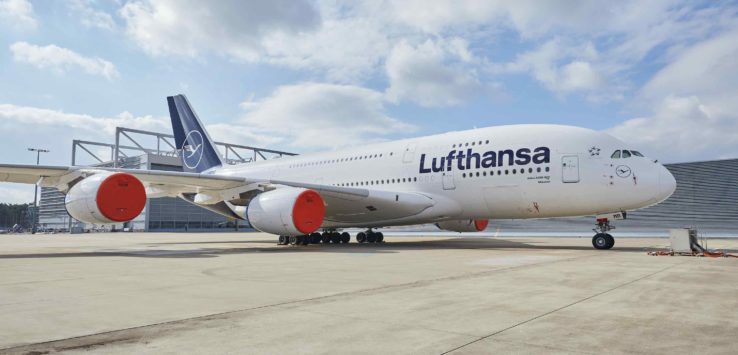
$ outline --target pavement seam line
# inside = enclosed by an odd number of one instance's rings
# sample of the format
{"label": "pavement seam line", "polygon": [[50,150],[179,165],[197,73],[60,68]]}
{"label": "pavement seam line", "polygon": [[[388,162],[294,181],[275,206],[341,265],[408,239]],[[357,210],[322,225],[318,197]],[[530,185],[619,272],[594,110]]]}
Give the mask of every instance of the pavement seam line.
{"label": "pavement seam line", "polygon": [[101,332],[28,344],[17,345],[5,348],[0,348],[0,352],[10,351],[25,348],[37,347],[65,341],[82,339],[82,338],[114,334],[118,332],[130,331],[150,327],[160,326],[196,320],[219,317],[226,315],[288,305],[312,302],[358,294],[375,292],[384,290],[399,289],[438,282],[470,278],[481,277],[493,273],[537,266],[543,264],[565,262],[598,256],[596,253],[591,255],[587,255],[555,260],[549,260],[536,263],[518,265],[467,274],[449,276],[432,279],[422,280],[399,284],[379,286],[377,287],[352,291],[340,292],[335,294],[319,296],[305,299],[293,300],[253,307],[198,316],[167,321]]}
{"label": "pavement seam line", "polygon": [[463,348],[470,345],[489,338],[509,330],[536,320],[557,312],[575,305],[589,300],[615,290],[632,284],[672,268],[676,266],[684,264],[685,262],[673,264],[656,271],[608,289],[578,300],[563,306],[541,314],[497,331],[452,349],[446,351],[440,354],[445,355]]}

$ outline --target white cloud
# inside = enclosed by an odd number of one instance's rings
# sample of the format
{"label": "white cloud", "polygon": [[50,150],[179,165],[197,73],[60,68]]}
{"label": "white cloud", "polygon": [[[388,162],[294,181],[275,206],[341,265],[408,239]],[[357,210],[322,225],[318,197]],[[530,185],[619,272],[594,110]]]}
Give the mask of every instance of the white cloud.
{"label": "white cloud", "polygon": [[94,28],[98,28],[106,30],[114,30],[116,26],[115,22],[110,14],[104,11],[95,9],[95,0],[69,0],[67,4],[69,8],[85,27]]}
{"label": "white cloud", "polygon": [[524,37],[530,38],[542,35],[554,30],[573,30],[582,31],[594,28],[602,24],[592,20],[600,19],[607,16],[610,5],[588,1],[555,0],[551,1],[517,0],[513,1],[501,0],[440,0],[432,2],[420,0],[387,1],[388,11],[396,20],[426,32],[435,34],[450,31],[456,31],[460,28],[470,28],[493,25],[513,28]]}
{"label": "white cloud", "polygon": [[[145,116],[135,116],[127,111],[114,116],[104,117],[83,114],[67,113],[60,110],[8,104],[0,104],[0,131],[5,133],[0,141],[0,151],[4,152],[2,163],[11,163],[24,164],[35,163],[35,156],[25,149],[31,146],[48,149],[52,152],[41,155],[41,164],[70,164],[72,141],[76,139],[109,143],[114,141],[115,128],[119,126],[166,133],[171,133],[171,127],[168,118]],[[97,162],[84,152],[78,151],[78,163],[84,164]],[[105,159],[109,157],[110,152],[108,151],[100,157]]]}
{"label": "white cloud", "polygon": [[313,31],[303,31],[299,33],[277,33],[264,37],[262,44],[263,48],[259,55],[258,60],[271,64],[310,71],[325,75],[328,80],[341,83],[349,83],[369,79],[381,65],[391,46],[391,40],[381,20],[370,17],[354,18],[324,19],[321,27]]}
{"label": "white cloud", "polygon": [[[151,55],[174,55],[197,57],[212,53],[251,63],[266,63],[305,71],[318,76],[311,80],[353,84],[376,80],[384,72],[394,86],[387,91],[393,100],[408,99],[425,105],[440,101],[425,96],[437,96],[434,79],[415,85],[431,94],[419,93],[413,96],[409,90],[414,84],[398,79],[413,74],[401,71],[399,65],[416,71],[427,70],[436,75],[453,73],[457,81],[443,92],[453,104],[461,102],[473,85],[496,87],[498,81],[479,74],[528,74],[558,96],[583,95],[595,102],[621,100],[632,86],[633,68],[656,49],[663,48],[668,55],[734,23],[735,7],[719,3],[706,6],[678,0],[596,2],[563,0],[546,1],[522,0],[511,1],[449,0],[425,1],[420,0],[352,1],[333,0],[269,2],[218,1],[203,9],[194,1],[154,0],[137,0],[125,4],[120,12],[126,24],[126,31],[133,41]],[[522,48],[532,48],[517,55],[515,62],[492,65],[484,50],[486,44],[498,41],[501,37],[518,39]],[[442,58],[420,56],[425,53],[438,54],[424,49],[429,41],[438,45],[460,39],[476,49],[473,62],[463,62],[452,53],[442,49]],[[412,68],[411,60],[417,60],[417,68]]]}
{"label": "white cloud", "polygon": [[34,191],[33,189],[33,185],[24,184],[4,183],[0,183],[0,203],[17,204],[31,203],[33,200]]}
{"label": "white cloud", "polygon": [[738,63],[738,31],[725,33],[687,48],[671,63],[657,73],[640,91],[640,107],[653,107],[651,114],[628,120],[610,129],[609,132],[625,140],[639,144],[656,155],[672,161],[681,161],[697,159],[723,157],[738,157],[738,99],[738,74],[735,63]]}
{"label": "white cloud", "polygon": [[119,74],[114,64],[106,60],[96,57],[85,57],[69,49],[56,46],[56,45],[39,46],[23,42],[16,42],[9,47],[16,62],[27,63],[42,69],[50,69],[58,73],[63,73],[73,68],[79,68],[92,75],[99,75],[111,80],[119,77]]}
{"label": "white cloud", "polygon": [[315,29],[320,23],[320,16],[309,1],[280,0],[261,2],[246,2],[235,0],[228,0],[212,2],[204,6],[202,2],[194,0],[164,0],[158,1],[140,0],[126,3],[119,12],[126,22],[128,35],[150,55],[183,55],[193,57],[207,51],[230,55],[236,58],[252,61],[258,57],[262,37],[274,33],[293,33]]}
{"label": "white cloud", "polygon": [[35,29],[38,25],[38,23],[35,17],[33,6],[28,0],[0,0],[0,26],[5,25],[17,30]]}
{"label": "white cloud", "polygon": [[604,82],[602,75],[594,69],[590,63],[585,61],[573,61],[561,68],[560,77],[560,86],[563,91],[590,90],[595,90],[600,88],[603,86]]}
{"label": "white cloud", "polygon": [[576,91],[594,91],[603,88],[606,83],[604,76],[593,66],[592,62],[597,60],[599,54],[592,43],[573,45],[566,43],[560,37],[548,41],[536,49],[520,54],[512,63],[492,65],[489,69],[495,72],[530,72],[533,77],[540,82],[548,89],[554,92],[564,94]]}
{"label": "white cloud", "polygon": [[738,115],[724,116],[715,113],[696,96],[671,96],[663,99],[657,106],[652,114],[648,116],[630,119],[608,130],[613,135],[627,142],[636,144],[643,152],[652,157],[672,162],[680,162],[700,159],[738,157],[738,122]]}
{"label": "white cloud", "polygon": [[69,129],[75,131],[77,135],[82,135],[88,137],[103,138],[107,141],[112,139],[116,127],[121,126],[131,128],[164,132],[172,131],[168,119],[145,116],[137,117],[128,112],[124,112],[114,117],[96,117],[84,114],[65,113],[57,110],[8,104],[0,104],[0,120],[9,133],[25,127],[41,127],[52,130],[63,129]]}
{"label": "white cloud", "polygon": [[279,149],[274,146],[280,144],[285,141],[284,137],[260,134],[248,125],[228,123],[218,123],[214,124],[206,124],[206,128],[211,137],[216,141],[225,142],[233,144],[262,147],[267,147],[271,149]]}
{"label": "white cloud", "polygon": [[[738,70],[735,69],[738,62],[738,31],[731,31],[699,43],[685,50],[671,63],[658,72],[643,88],[641,94],[647,98],[661,97],[674,94],[678,95],[697,94],[701,96],[731,96],[738,91]],[[730,100],[734,103],[738,100]]]}
{"label": "white cloud", "polygon": [[413,46],[406,42],[401,42],[394,47],[386,61],[386,69],[389,80],[389,87],[386,94],[389,101],[396,102],[406,99],[427,107],[436,107],[457,105],[473,97],[492,93],[494,86],[483,84],[475,72],[473,64],[477,60],[469,50],[467,41],[459,38],[454,38],[447,41],[433,41],[429,40],[417,46]]}
{"label": "white cloud", "polygon": [[303,83],[280,87],[270,96],[261,100],[243,102],[242,107],[247,111],[241,123],[251,128],[255,134],[271,137],[278,137],[294,147],[311,149],[320,148],[328,148],[364,144],[382,138],[377,137],[414,129],[414,127],[391,117],[385,113],[382,93],[372,90],[355,86],[317,83]]}

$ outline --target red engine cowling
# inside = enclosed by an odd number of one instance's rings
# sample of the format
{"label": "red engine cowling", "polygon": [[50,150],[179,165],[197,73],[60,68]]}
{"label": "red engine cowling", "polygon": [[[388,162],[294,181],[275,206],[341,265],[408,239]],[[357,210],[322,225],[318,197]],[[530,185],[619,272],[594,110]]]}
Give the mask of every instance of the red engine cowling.
{"label": "red engine cowling", "polygon": [[309,234],[319,229],[325,216],[325,206],[320,194],[313,190],[301,188],[285,187],[259,194],[249,203],[246,213],[249,223],[255,228],[263,232],[279,235],[295,236]]}
{"label": "red engine cowling", "polygon": [[74,218],[83,222],[95,224],[112,224],[130,221],[139,215],[145,206],[146,202],[146,193],[143,184],[135,177],[126,173],[94,174],[84,179],[71,187],[65,198],[65,205],[68,213]]}
{"label": "red engine cowling", "polygon": [[457,232],[479,232],[483,231],[487,228],[489,220],[470,220],[453,220],[436,223],[436,225],[439,229]]}

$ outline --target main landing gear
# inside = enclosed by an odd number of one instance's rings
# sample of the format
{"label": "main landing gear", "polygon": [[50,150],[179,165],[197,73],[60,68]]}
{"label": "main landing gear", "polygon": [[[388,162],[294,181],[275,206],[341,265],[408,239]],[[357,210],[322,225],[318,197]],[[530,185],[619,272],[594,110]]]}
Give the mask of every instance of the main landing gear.
{"label": "main landing gear", "polygon": [[329,232],[317,233],[318,232],[307,235],[291,236],[279,236],[278,241],[278,245],[296,245],[323,244],[345,244],[350,242],[350,235],[346,232],[340,233],[336,231],[327,231]]}
{"label": "main landing gear", "polygon": [[[336,231],[328,231],[321,233],[313,233],[308,235],[292,236],[279,236],[278,241],[278,245],[298,245],[321,244],[346,244],[350,242],[351,237],[349,233],[345,232],[340,233]],[[365,232],[359,232],[356,236],[356,241],[361,244],[366,243],[384,243],[384,235],[380,232],[375,232],[370,229]]]}
{"label": "main landing gear", "polygon": [[365,232],[361,232],[357,233],[356,238],[357,242],[360,243],[382,243],[384,238],[382,233],[380,232],[375,232],[370,229]]}
{"label": "main landing gear", "polygon": [[592,239],[592,243],[594,248],[604,250],[613,248],[615,242],[613,236],[606,232],[616,228],[612,226],[607,218],[597,218],[597,226],[593,229],[596,233]]}

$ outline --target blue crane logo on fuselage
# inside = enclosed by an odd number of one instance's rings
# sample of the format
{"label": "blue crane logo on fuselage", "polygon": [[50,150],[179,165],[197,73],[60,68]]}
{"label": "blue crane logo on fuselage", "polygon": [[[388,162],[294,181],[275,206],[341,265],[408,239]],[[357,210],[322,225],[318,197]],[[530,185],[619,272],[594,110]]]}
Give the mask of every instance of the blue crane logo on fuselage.
{"label": "blue crane logo on fuselage", "polygon": [[632,172],[630,167],[629,167],[625,165],[620,165],[616,167],[616,175],[622,178],[626,178],[630,176]]}
{"label": "blue crane logo on fuselage", "polygon": [[204,142],[202,134],[198,130],[193,130],[188,133],[181,149],[182,159],[185,166],[190,169],[196,169],[200,162],[202,158],[203,154],[203,144]]}

